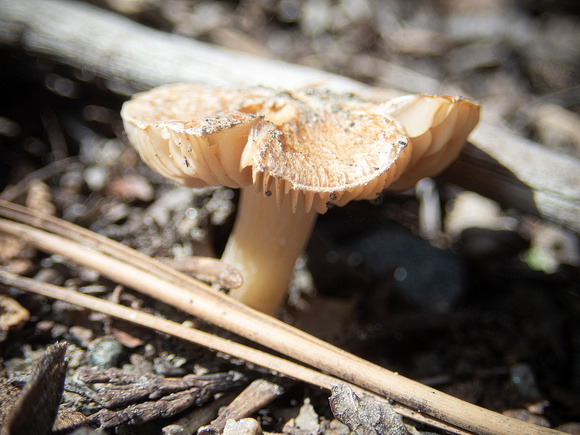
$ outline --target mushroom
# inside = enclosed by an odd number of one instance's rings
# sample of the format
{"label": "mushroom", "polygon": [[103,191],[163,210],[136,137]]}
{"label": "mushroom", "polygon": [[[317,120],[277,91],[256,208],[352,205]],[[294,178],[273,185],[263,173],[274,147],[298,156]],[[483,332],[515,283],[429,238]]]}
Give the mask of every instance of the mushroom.
{"label": "mushroom", "polygon": [[479,105],[468,100],[459,97],[420,95],[404,96],[392,99],[377,106],[373,112],[394,118],[404,126],[412,148],[412,157],[405,171],[389,188],[393,190],[403,190],[412,187],[421,179],[438,175],[452,163],[456,160],[468,136],[478,123],[480,111]]}
{"label": "mushroom", "polygon": [[[231,291],[231,295],[252,307],[270,314],[275,313],[284,296],[298,256],[304,249],[318,213],[325,213],[332,205],[342,206],[354,199],[376,199],[383,189],[400,178],[411,161],[417,166],[417,174],[423,174],[423,159],[414,160],[405,128],[389,115],[389,111],[405,120],[417,102],[407,102],[390,107],[314,90],[282,92],[264,88],[238,89],[221,89],[186,84],[163,86],[135,96],[123,106],[122,115],[129,140],[150,167],[166,177],[186,186],[224,185],[241,190],[236,220],[222,257],[223,261],[239,269],[243,277],[243,286]],[[423,147],[422,155],[428,155],[429,129],[422,126],[412,130]],[[453,106],[463,101],[451,101],[448,113],[455,113]],[[427,124],[441,120],[436,115]],[[437,152],[436,160],[446,160]],[[411,176],[405,183],[413,182]]]}

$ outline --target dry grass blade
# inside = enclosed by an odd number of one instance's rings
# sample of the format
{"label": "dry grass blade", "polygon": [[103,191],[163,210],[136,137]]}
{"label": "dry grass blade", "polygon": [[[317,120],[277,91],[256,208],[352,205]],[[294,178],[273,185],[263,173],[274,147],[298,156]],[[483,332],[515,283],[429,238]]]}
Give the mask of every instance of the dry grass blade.
{"label": "dry grass blade", "polygon": [[[0,215],[32,226],[24,225],[0,219],[0,231],[17,236],[43,250],[71,258],[78,263],[97,270],[109,278],[263,345],[370,391],[408,406],[412,409],[458,427],[477,433],[487,434],[530,433],[558,433],[551,430],[506,417],[467,403],[377,366],[289,326],[271,317],[255,311],[217,292],[210,287],[177,272],[146,256],[98,235],[55,218],[46,217],[25,208],[0,201]],[[61,235],[51,234],[33,227],[41,228]]]}
{"label": "dry grass blade", "polygon": [[[29,291],[44,296],[56,299],[96,311],[192,342],[246,361],[268,369],[274,372],[297,379],[330,391],[333,386],[341,381],[337,378],[324,374],[285,359],[194,329],[186,327],[174,322],[91,296],[68,289],[16,275],[0,268],[0,283]],[[451,433],[460,435],[469,433],[433,419],[426,415],[420,414],[400,405],[392,405],[398,413],[413,420],[446,430]]]}

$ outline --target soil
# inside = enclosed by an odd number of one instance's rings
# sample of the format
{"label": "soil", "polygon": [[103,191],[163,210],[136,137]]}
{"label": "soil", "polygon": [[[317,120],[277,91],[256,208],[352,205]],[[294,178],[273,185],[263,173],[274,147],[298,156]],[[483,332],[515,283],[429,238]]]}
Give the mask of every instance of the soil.
{"label": "soil", "polygon": [[[436,199],[419,190],[385,195],[379,202],[355,202],[319,217],[310,244],[297,265],[288,302],[278,317],[375,363],[480,406],[580,434],[580,376],[580,247],[578,236],[514,210],[503,210],[485,198],[437,182],[423,185]],[[522,2],[502,0],[479,2],[280,0],[221,2],[134,0],[111,0],[91,2],[154,27],[234,48],[332,71],[370,84],[416,92],[460,94],[478,100],[488,121],[498,123],[559,153],[580,158],[580,92],[579,9],[575,2]],[[0,49],[2,97],[0,103],[0,186],[22,187],[9,199],[81,225],[152,256],[220,256],[235,218],[236,193],[226,188],[191,190],[166,181],[143,165],[124,137],[119,112],[124,99],[98,78],[83,82],[76,72],[49,59],[32,57],[23,52]],[[0,285],[0,292],[29,311],[29,319],[3,328],[0,351],[5,378],[30,369],[51,343],[68,341],[69,376],[89,364],[171,376],[238,370],[248,378],[278,378],[223,359],[207,350],[59,302]],[[109,281],[69,260],[46,254],[4,237],[0,241],[0,259],[11,271],[55,284],[73,286],[183,323],[187,316]],[[295,382],[286,393],[256,414],[263,430],[279,432],[308,398],[319,417],[333,420],[326,392]],[[140,426],[120,425],[108,433],[159,433],[184,412]],[[98,407],[65,392],[65,407],[87,414],[95,413]],[[426,219],[439,230],[425,239],[425,203],[433,204],[441,215]],[[0,394],[3,403],[13,404],[18,392],[3,379]]]}

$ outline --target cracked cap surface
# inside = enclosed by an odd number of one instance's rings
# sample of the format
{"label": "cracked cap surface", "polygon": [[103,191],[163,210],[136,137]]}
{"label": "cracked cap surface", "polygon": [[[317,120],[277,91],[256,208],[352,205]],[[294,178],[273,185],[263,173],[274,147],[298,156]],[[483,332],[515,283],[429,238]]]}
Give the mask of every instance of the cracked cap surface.
{"label": "cracked cap surface", "polygon": [[[144,162],[160,174],[181,184],[192,187],[222,184],[234,188],[253,185],[255,191],[279,201],[291,200],[294,207],[298,201],[303,201],[308,211],[312,208],[323,214],[330,205],[343,205],[354,199],[374,199],[387,187],[400,178],[411,161],[415,161],[406,128],[410,131],[420,131],[423,137],[452,113],[453,100],[442,97],[428,97],[381,105],[356,99],[352,97],[311,90],[291,92],[282,92],[266,88],[228,89],[183,84],[164,86],[136,95],[122,107],[122,115],[130,143],[138,150]],[[419,112],[437,113],[416,127],[412,116],[405,116],[414,109]],[[429,138],[420,142],[423,157],[433,141]],[[402,117],[409,125],[404,127],[396,118]],[[407,178],[418,180],[420,172]]]}

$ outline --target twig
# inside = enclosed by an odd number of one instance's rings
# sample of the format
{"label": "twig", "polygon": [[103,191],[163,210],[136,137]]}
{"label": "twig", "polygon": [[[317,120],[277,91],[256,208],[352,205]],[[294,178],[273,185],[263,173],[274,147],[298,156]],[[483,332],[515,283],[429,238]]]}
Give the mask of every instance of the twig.
{"label": "twig", "polygon": [[238,420],[250,416],[270,403],[284,392],[284,388],[280,385],[261,379],[254,381],[247,387],[225,408],[221,411],[219,416],[207,427],[198,432],[199,435],[213,435],[222,433],[228,419]]}
{"label": "twig", "polygon": [[29,174],[16,184],[9,187],[0,193],[0,199],[7,201],[13,201],[28,190],[30,183],[34,180],[44,180],[58,173],[70,168],[70,166],[78,162],[78,157],[69,157],[64,159],[55,161]]}
{"label": "twig", "polygon": [[[330,391],[333,385],[341,381],[336,378],[262,351],[191,328],[133,309],[65,288],[19,276],[0,268],[0,283],[22,289],[44,296],[59,300],[99,312],[182,339],[249,362],[273,371]],[[471,433],[453,427],[399,405],[394,406],[398,413],[410,419],[460,435]]]}
{"label": "twig", "polygon": [[[256,311],[215,291],[211,288],[127,247],[56,218],[41,215],[31,210],[0,201],[0,214],[19,221],[27,221],[39,228],[51,227],[60,229],[61,237],[32,227],[0,219],[0,231],[17,236],[43,250],[61,255],[83,265],[97,270],[109,278],[182,310],[321,370],[380,395],[406,405],[412,409],[445,422],[477,433],[498,435],[512,433],[516,430],[531,433],[558,433],[552,430],[509,418],[465,402],[394,373],[355,356],[262,313]],[[83,240],[78,243],[73,242],[75,237]]]}

